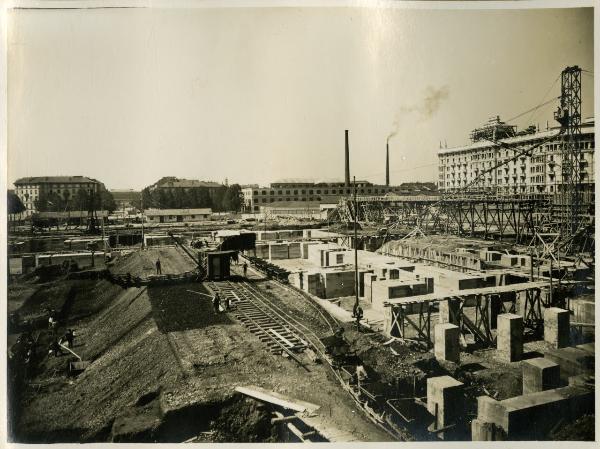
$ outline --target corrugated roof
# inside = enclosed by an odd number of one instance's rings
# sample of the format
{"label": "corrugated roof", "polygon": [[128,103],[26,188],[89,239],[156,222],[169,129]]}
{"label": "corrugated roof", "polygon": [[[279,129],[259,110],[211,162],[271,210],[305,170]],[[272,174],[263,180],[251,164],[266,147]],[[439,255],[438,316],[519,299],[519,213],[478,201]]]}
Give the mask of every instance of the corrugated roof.
{"label": "corrugated roof", "polygon": [[47,176],[45,177],[27,177],[21,178],[14,182],[15,185],[28,184],[32,184],[65,183],[98,183],[98,181],[84,176]]}

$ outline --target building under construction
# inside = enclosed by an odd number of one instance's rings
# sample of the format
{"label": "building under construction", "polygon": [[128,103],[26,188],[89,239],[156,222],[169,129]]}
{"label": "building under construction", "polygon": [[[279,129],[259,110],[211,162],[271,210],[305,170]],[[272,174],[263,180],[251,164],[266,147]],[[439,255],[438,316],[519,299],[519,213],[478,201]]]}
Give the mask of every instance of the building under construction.
{"label": "building under construction", "polygon": [[[106,224],[101,240],[61,227],[35,236],[18,229],[10,236],[9,329],[10,434],[18,442],[293,442],[418,441],[595,440],[595,338],[593,178],[583,161],[592,166],[593,138],[589,122],[581,122],[579,68],[564,70],[554,129],[523,133],[497,119],[472,135],[473,143],[464,149],[439,150],[444,184],[436,195],[394,193],[389,186],[358,185],[351,181],[348,132],[344,139],[345,182],[334,186],[272,185],[270,191],[250,188],[251,211],[277,195],[337,195],[337,204],[324,219],[232,214],[193,213],[193,219],[143,220],[138,224]],[[538,189],[532,178],[543,175],[548,183],[553,160],[560,175],[559,189]],[[503,191],[506,168],[512,181]],[[529,184],[519,183],[523,171]]]}

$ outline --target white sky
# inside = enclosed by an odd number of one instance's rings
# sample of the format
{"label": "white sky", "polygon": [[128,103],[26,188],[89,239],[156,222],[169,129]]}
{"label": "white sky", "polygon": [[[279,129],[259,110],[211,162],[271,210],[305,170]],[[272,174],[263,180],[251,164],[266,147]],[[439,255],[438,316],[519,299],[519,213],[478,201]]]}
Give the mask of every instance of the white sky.
{"label": "white sky", "polygon": [[[221,181],[265,184],[281,178],[343,179],[344,129],[350,129],[351,175],[383,184],[385,177],[385,139],[398,123],[397,134],[390,142],[391,183],[437,180],[437,150],[441,140],[453,147],[467,143],[469,131],[497,113],[506,120],[560,93],[559,81],[549,90],[564,67],[575,64],[593,71],[593,10],[589,8],[543,10],[475,11],[432,11],[356,8],[176,9],[11,10],[9,14],[8,53],[8,186],[19,177],[49,175],[84,175],[98,178],[110,188],[141,188],[165,176]],[[551,105],[515,121],[519,126],[553,124]],[[583,116],[593,115],[593,76],[583,75]]]}

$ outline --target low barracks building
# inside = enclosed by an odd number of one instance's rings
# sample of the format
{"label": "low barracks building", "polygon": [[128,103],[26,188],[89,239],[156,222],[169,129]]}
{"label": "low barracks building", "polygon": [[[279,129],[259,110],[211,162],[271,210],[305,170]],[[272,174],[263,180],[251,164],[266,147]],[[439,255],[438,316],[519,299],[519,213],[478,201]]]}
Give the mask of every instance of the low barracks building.
{"label": "low barracks building", "polygon": [[[464,188],[484,172],[551,137],[557,136],[534,150],[531,157],[524,155],[485,174],[481,180],[466,190],[502,194],[555,194],[563,191],[562,157],[561,152],[563,136],[559,136],[560,128],[550,128],[544,131],[538,131],[533,126],[522,132],[517,133],[516,128],[501,121],[497,116],[485,126],[471,133],[472,144],[454,148],[443,148],[438,151],[439,165],[438,187],[441,192],[451,192]],[[594,193],[594,155],[595,143],[593,118],[589,118],[581,123],[581,135],[576,145],[580,152],[578,161],[583,192]],[[481,137],[484,135],[493,140],[498,140],[506,145],[501,147]]]}

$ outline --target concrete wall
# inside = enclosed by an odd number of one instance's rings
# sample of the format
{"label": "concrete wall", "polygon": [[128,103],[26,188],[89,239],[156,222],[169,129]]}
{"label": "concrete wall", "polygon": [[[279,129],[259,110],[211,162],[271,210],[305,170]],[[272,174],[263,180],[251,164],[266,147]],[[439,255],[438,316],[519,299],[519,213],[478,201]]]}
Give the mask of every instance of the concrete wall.
{"label": "concrete wall", "polygon": [[[46,255],[36,255],[36,267],[39,266],[62,265],[64,261],[70,262],[72,259],[76,262],[79,268],[89,267],[92,266],[92,252],[87,252],[85,253],[69,253]],[[104,264],[104,255],[102,251],[94,252],[94,266],[100,266]]]}
{"label": "concrete wall", "polygon": [[373,281],[371,277],[371,282],[370,301],[374,309],[380,310],[384,310],[384,303],[390,299],[395,299],[424,295],[433,292],[433,279],[429,278],[413,279],[402,279],[396,280],[382,279]]}
{"label": "concrete wall", "polygon": [[269,260],[289,259],[289,247],[288,243],[269,243]]}
{"label": "concrete wall", "polygon": [[355,295],[355,273],[353,269],[348,271],[338,271],[324,272],[323,275],[325,282],[325,298],[334,298]]}
{"label": "concrete wall", "polygon": [[576,386],[569,386],[520,396],[501,401],[497,401],[489,397],[485,396],[478,398],[478,413],[477,420],[486,423],[492,423],[500,427],[505,433],[507,440],[531,440],[547,438],[547,434],[560,420],[564,419],[568,421],[594,411],[594,394],[591,390]]}

